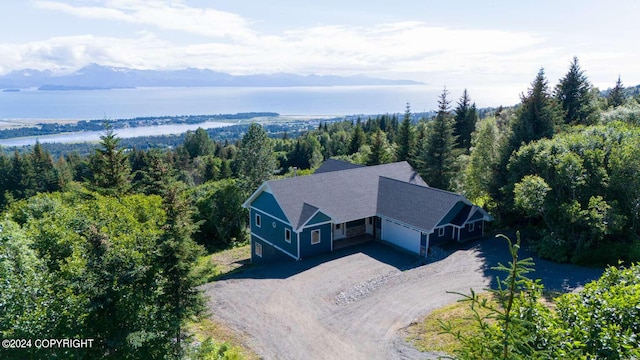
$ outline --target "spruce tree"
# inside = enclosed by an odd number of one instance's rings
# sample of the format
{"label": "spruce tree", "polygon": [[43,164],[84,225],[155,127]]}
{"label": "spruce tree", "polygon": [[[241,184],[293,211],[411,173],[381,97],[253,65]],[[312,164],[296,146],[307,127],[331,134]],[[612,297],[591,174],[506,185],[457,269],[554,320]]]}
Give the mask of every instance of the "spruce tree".
{"label": "spruce tree", "polygon": [[131,174],[129,162],[126,155],[122,149],[118,149],[120,140],[116,135],[108,122],[105,122],[105,134],[100,137],[101,139],[99,146],[89,160],[89,166],[92,173],[91,182],[91,186],[97,191],[107,195],[114,195],[116,196],[128,193],[130,189],[130,178]]}
{"label": "spruce tree", "polygon": [[39,141],[36,141],[36,143],[30,154],[28,155],[28,159],[31,163],[31,165],[34,170],[33,189],[36,192],[49,192],[58,190],[59,188],[58,174],[56,168],[54,167],[53,160],[49,152],[43,148]]}
{"label": "spruce tree", "polygon": [[172,340],[168,358],[177,359],[183,358],[183,341],[187,337],[183,329],[189,320],[200,315],[204,312],[204,301],[200,292],[197,288],[197,280],[192,270],[199,257],[203,253],[203,249],[193,241],[192,236],[197,227],[193,222],[193,208],[186,199],[179,183],[174,182],[166,185],[163,192],[163,203],[166,215],[166,220],[158,247],[158,264],[163,278],[163,288],[159,300],[159,304],[162,309],[162,326]]}
{"label": "spruce tree", "polygon": [[400,126],[397,137],[397,146],[396,161],[406,161],[410,159],[413,155],[415,148],[416,144],[416,140],[415,131],[411,122],[411,112],[410,105],[411,104],[407,103],[404,115],[404,118]]}
{"label": "spruce tree", "polygon": [[238,156],[239,165],[238,169],[240,178],[242,182],[242,187],[245,192],[250,194],[254,191],[265,181],[271,178],[276,168],[276,160],[273,154],[271,142],[267,135],[266,131],[258,124],[252,123],[241,141],[241,145]]}
{"label": "spruce tree", "polygon": [[622,83],[619,75],[615,86],[609,93],[607,99],[608,106],[615,108],[625,104],[624,87]]}
{"label": "spruce tree", "polygon": [[384,132],[380,130],[377,130],[372,137],[371,144],[371,152],[367,161],[367,165],[375,165],[384,164],[390,162],[392,156],[389,149],[389,145]]}
{"label": "spruce tree", "polygon": [[423,179],[432,187],[448,190],[451,188],[451,181],[455,172],[455,162],[456,154],[454,150],[456,139],[453,133],[453,119],[450,110],[450,102],[447,98],[448,92],[445,87],[438,101],[439,108],[435,119],[427,125],[426,137],[423,142],[416,162],[418,166],[417,169]]}
{"label": "spruce tree", "polygon": [[466,88],[464,89],[463,94],[460,99],[457,106],[454,111],[455,117],[454,135],[457,136],[457,147],[463,149],[468,152],[471,145],[471,135],[475,129],[475,127],[478,117],[475,103],[472,104]]}
{"label": "spruce tree", "polygon": [[360,124],[360,120],[358,122],[353,130],[349,147],[349,155],[353,154],[359,151],[360,147],[365,144],[366,140],[365,134]]}
{"label": "spruce tree", "polygon": [[564,113],[564,123],[572,125],[590,125],[596,122],[595,107],[593,103],[592,88],[585,73],[580,67],[577,57],[574,57],[567,74],[560,81],[555,90],[555,95]]}
{"label": "spruce tree", "polygon": [[214,150],[214,144],[206,130],[199,128],[195,131],[186,131],[185,137],[183,145],[192,159],[201,156],[211,155]]}
{"label": "spruce tree", "polygon": [[527,94],[521,96],[521,106],[518,110],[516,117],[512,125],[509,152],[507,157],[523,143],[526,143],[543,138],[548,138],[553,135],[555,127],[561,116],[556,103],[549,93],[547,82],[543,69],[541,68],[538,73]]}

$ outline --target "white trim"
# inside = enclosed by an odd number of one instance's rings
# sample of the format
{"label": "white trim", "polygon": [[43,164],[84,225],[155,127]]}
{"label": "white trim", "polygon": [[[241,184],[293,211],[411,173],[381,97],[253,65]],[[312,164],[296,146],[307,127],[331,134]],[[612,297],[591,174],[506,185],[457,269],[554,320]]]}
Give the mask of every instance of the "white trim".
{"label": "white trim", "polygon": [[[257,190],[253,192],[250,196],[242,205],[243,208],[250,208],[250,206],[249,206],[261,192],[265,191],[272,194],[271,190],[268,186],[267,182],[264,182]],[[275,195],[274,198],[275,200]],[[277,203],[277,198],[276,201]]]}
{"label": "white trim", "polygon": [[[311,230],[310,235],[310,239],[311,245],[316,245],[321,243],[321,229],[314,229],[316,230]],[[315,232],[317,232],[318,236],[318,241],[314,243],[313,238],[314,231]]]}
{"label": "white trim", "polygon": [[254,214],[254,224],[257,228],[261,228],[262,221],[261,217],[261,214]]}
{"label": "white trim", "polygon": [[[291,230],[289,228],[285,228],[284,231],[285,234],[284,239],[285,237],[285,242],[290,243],[291,243]],[[287,240],[287,236],[288,234],[288,238]]]}
{"label": "white trim", "polygon": [[300,233],[298,232],[296,232],[297,242],[297,250],[298,256],[297,260],[299,260],[301,259],[300,252]]}
{"label": "white trim", "polygon": [[250,207],[250,209],[270,217],[271,218],[272,218],[288,225],[292,225],[289,222],[274,216],[260,209],[254,207]]}
{"label": "white trim", "polygon": [[300,259],[291,254],[285,250],[274,244],[269,241],[268,241],[256,234],[252,232],[250,236],[254,236],[263,242],[277,249],[296,260],[298,260]]}
{"label": "white trim", "polygon": [[[324,225],[328,223],[334,223],[333,218],[324,212],[322,212],[318,207],[317,210],[297,229],[299,231],[309,227],[321,225]],[[309,225],[307,225],[309,221],[315,217],[318,213],[321,213],[325,215],[329,218],[329,220],[321,223],[317,223]]]}
{"label": "white trim", "polygon": [[331,221],[327,221],[325,222],[320,223],[316,223],[303,227],[305,228],[299,229],[301,230],[313,227],[318,226],[329,224],[333,224],[333,222]]}
{"label": "white trim", "polygon": [[330,249],[331,253],[333,251],[334,235],[334,229],[332,228],[330,232]]}
{"label": "white trim", "polygon": [[[457,204],[457,202],[435,223],[437,228],[439,226],[442,221],[450,212]],[[457,195],[459,198],[458,202],[462,202],[465,204],[473,207],[474,205],[467,199],[463,196],[458,194]],[[450,225],[455,226],[454,224],[448,223],[441,226],[445,226]]]}
{"label": "white trim", "polygon": [[[427,230],[425,229],[421,229],[417,227],[413,226],[389,217],[379,215],[375,215],[383,220],[387,220],[388,221],[408,228],[417,231],[424,232]],[[431,229],[430,232],[433,232],[434,229]]]}

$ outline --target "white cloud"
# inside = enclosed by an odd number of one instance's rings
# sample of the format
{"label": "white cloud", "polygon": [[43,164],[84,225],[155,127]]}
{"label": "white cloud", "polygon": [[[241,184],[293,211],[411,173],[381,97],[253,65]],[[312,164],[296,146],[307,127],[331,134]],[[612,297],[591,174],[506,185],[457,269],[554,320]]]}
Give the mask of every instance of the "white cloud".
{"label": "white cloud", "polygon": [[[131,36],[123,37],[89,35],[61,36],[23,44],[0,44],[0,69],[6,71],[22,68],[77,68],[93,62],[108,65],[150,69],[158,68],[171,69],[190,67],[206,68],[238,74],[285,72],[348,75],[355,74],[382,75],[399,78],[404,74],[420,75],[411,78],[439,85],[483,86],[489,83],[516,83],[524,92],[540,67],[551,70],[546,73],[554,76],[565,72],[573,54],[566,54],[570,50],[551,45],[550,41],[537,34],[497,30],[464,29],[432,26],[425,22],[411,21],[376,24],[368,26],[330,25],[291,29],[280,33],[262,33],[254,29],[252,20],[236,14],[209,8],[204,9],[187,6],[183,1],[102,0],[66,2],[42,0],[35,2],[40,9],[62,12],[86,19],[98,19],[129,24],[135,29]],[[588,57],[603,60],[619,57],[616,52],[600,53],[594,51]],[[604,65],[585,62],[589,69],[604,70]],[[176,35],[165,39],[166,34]],[[550,83],[556,80],[550,76]]]}
{"label": "white cloud", "polygon": [[36,1],[36,6],[44,9],[60,11],[83,18],[112,20],[144,25],[151,25],[161,29],[180,31],[211,37],[227,37],[241,40],[254,37],[247,20],[236,14],[212,9],[200,9],[187,6],[181,1],[137,0],[110,0],[106,1],[99,1],[100,6],[75,6],[58,1]]}

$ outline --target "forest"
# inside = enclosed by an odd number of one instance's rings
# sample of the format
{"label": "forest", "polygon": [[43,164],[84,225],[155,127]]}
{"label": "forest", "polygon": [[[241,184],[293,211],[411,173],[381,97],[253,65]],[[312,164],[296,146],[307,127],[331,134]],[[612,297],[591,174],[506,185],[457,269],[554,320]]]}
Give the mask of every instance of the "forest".
{"label": "forest", "polygon": [[[480,112],[466,89],[454,103],[448,90],[443,88],[434,116],[414,116],[408,103],[403,113],[323,122],[313,128],[292,133],[255,124],[244,126],[235,137],[219,137],[202,129],[188,132],[171,146],[142,148],[132,144],[124,146],[109,122],[100,123],[105,135],[85,153],[74,151],[53,154],[39,142],[27,151],[0,152],[0,338],[95,338],[95,346],[89,350],[12,349],[5,358],[83,358],[211,358],[236,356],[230,351],[193,345],[185,325],[206,315],[205,304],[196,287],[206,280],[194,269],[201,256],[247,243],[247,213],[240,205],[265,179],[309,174],[329,157],[366,165],[408,161],[430,186],[461,193],[496,217],[493,229],[521,229],[523,242],[543,258],[592,266],[630,264],[640,259],[640,97],[629,92],[619,78],[613,87],[604,93],[593,87],[575,57],[564,77],[552,88],[541,68],[517,105]],[[636,320],[623,331],[640,332]]]}

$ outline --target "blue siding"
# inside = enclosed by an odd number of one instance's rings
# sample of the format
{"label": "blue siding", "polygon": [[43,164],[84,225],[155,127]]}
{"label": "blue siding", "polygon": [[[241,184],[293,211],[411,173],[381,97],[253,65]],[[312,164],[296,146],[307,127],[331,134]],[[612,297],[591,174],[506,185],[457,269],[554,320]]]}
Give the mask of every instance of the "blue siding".
{"label": "blue siding", "polygon": [[[278,219],[264,213],[257,211],[252,208],[250,212],[251,232],[279,247],[291,254],[297,257],[297,238],[290,225],[284,223]],[[291,232],[291,243],[285,241],[285,229],[289,229]],[[256,220],[256,214],[261,216],[261,226],[257,227],[255,222]]]}
{"label": "blue siding", "polygon": [[451,222],[465,206],[466,204],[460,201],[456,203],[440,222],[437,226],[445,225],[451,223]]}
{"label": "blue siding", "polygon": [[264,191],[249,205],[273,216],[283,220],[287,220],[287,218],[275,199],[273,195]]}
{"label": "blue siding", "polygon": [[452,234],[454,230],[455,229],[451,226],[446,226],[444,231],[444,235],[443,236],[439,236],[439,229],[434,229],[434,233],[430,234],[429,240],[430,244],[428,245],[436,245],[451,241],[455,241],[455,237],[453,240],[452,238]]}
{"label": "blue siding", "polygon": [[482,218],[483,217],[483,213],[482,215],[478,210],[469,220],[469,221],[478,220]]}
{"label": "blue siding", "polygon": [[[294,261],[294,259],[272,246],[255,237],[256,236],[251,236],[251,242],[252,248],[251,259],[252,263],[258,264],[271,262],[282,261]],[[262,247],[262,257],[256,255],[256,244],[260,244]]]}
{"label": "blue siding", "polygon": [[313,218],[309,220],[306,224],[306,226],[310,226],[314,224],[324,223],[327,222],[331,221],[331,218],[323,213],[322,212],[318,212],[317,214],[313,216]]}
{"label": "blue siding", "polygon": [[477,238],[482,236],[482,230],[484,225],[484,221],[476,221],[474,226],[474,230],[469,232],[470,224],[468,224],[463,228],[460,231],[460,241],[463,241],[472,239]]}
{"label": "blue siding", "polygon": [[[305,258],[311,256],[332,251],[331,250],[331,230],[332,226],[330,223],[328,224],[313,226],[304,229],[300,234],[300,246],[301,258]],[[317,244],[311,244],[311,232],[318,229],[320,230],[321,241]]]}

